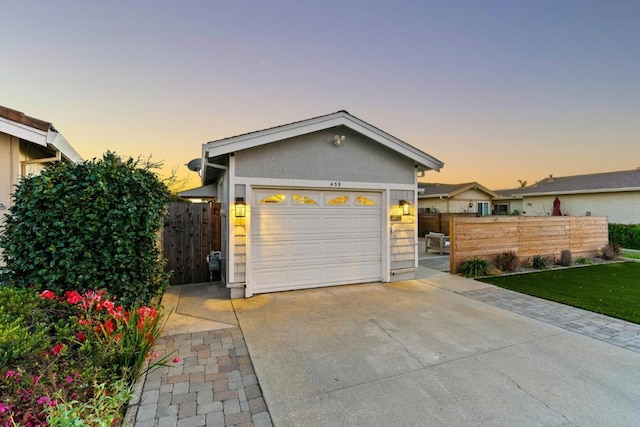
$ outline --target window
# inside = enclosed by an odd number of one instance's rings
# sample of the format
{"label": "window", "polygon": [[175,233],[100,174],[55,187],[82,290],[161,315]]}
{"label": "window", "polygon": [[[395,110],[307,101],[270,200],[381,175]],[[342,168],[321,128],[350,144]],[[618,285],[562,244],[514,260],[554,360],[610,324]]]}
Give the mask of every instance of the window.
{"label": "window", "polygon": [[477,211],[478,215],[483,216],[489,215],[489,202],[484,202],[481,201],[477,202]]}
{"label": "window", "polygon": [[283,194],[273,194],[263,198],[258,202],[261,204],[280,204],[284,203],[285,199],[285,195]]}
{"label": "window", "polygon": [[292,201],[293,199],[294,204],[311,205],[317,205],[317,201],[314,199],[312,197],[298,194],[293,194]]}
{"label": "window", "polygon": [[327,205],[347,205],[349,202],[349,196],[347,195],[340,195],[342,196],[337,196],[331,199],[326,202]]}
{"label": "window", "polygon": [[360,195],[355,196],[356,205],[372,206],[374,206],[377,204],[376,201],[368,197]]}
{"label": "window", "polygon": [[507,215],[508,213],[508,204],[497,204],[493,206],[493,215]]}

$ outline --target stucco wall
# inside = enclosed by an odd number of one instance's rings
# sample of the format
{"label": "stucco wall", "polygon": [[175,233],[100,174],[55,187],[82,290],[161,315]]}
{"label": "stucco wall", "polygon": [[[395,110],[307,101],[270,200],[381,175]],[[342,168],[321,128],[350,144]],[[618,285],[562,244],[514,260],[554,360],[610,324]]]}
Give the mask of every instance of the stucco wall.
{"label": "stucco wall", "polygon": [[[567,195],[558,196],[561,202],[561,210],[563,215],[576,216],[585,216],[589,211],[591,216],[602,216],[607,217],[609,223],[635,224],[640,223],[640,191],[634,192],[603,193],[589,194]],[[553,202],[556,196],[527,196],[523,198],[523,208],[527,216],[539,216],[550,215],[553,211]]]}
{"label": "stucco wall", "polygon": [[442,199],[436,198],[420,198],[418,201],[419,208],[429,208],[433,212],[447,212],[447,201]]}
{"label": "stucco wall", "polygon": [[[415,183],[415,171],[413,161],[345,127],[322,131],[236,152],[236,177],[252,177],[338,181],[411,184]],[[337,147],[333,145],[333,135],[343,135],[347,138]]]}
{"label": "stucco wall", "polygon": [[[19,182],[20,176],[20,163],[19,142],[18,138],[0,132],[0,203],[6,208],[0,211],[0,228],[4,222],[4,217],[11,205],[11,195],[15,190],[15,186]],[[0,251],[0,268],[5,265]]]}

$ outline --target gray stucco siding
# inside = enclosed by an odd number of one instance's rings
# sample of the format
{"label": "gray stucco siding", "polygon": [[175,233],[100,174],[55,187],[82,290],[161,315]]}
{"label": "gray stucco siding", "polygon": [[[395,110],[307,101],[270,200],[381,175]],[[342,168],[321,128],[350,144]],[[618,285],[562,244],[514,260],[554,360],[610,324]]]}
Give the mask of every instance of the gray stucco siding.
{"label": "gray stucco siding", "polygon": [[[235,176],[263,178],[343,181],[381,183],[410,184],[415,183],[415,168],[412,160],[397,153],[345,127],[321,131],[236,152],[235,167]],[[334,135],[346,136],[345,140],[337,148],[333,143]]]}

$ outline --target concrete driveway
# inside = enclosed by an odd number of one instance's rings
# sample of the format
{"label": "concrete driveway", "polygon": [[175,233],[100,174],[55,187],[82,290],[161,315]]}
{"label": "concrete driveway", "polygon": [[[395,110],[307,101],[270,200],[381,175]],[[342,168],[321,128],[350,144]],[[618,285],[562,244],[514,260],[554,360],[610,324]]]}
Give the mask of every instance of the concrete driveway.
{"label": "concrete driveway", "polygon": [[275,426],[547,426],[640,426],[640,354],[512,313],[466,297],[456,293],[488,285],[448,275],[441,275],[437,282],[430,278],[392,284],[368,284],[259,295],[246,300],[234,300],[233,304],[271,416]]}

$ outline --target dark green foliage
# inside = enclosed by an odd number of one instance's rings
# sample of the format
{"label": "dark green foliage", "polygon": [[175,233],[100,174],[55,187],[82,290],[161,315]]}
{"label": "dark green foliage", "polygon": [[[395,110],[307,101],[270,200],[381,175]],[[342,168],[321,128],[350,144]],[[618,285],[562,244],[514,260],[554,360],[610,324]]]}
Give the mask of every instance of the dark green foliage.
{"label": "dark green foliage", "polygon": [[640,224],[608,224],[609,238],[610,242],[617,244],[622,247],[628,249],[640,249]]}
{"label": "dark green foliage", "polygon": [[560,259],[558,260],[558,264],[562,266],[569,266],[573,264],[572,254],[570,250],[566,249],[561,251]]}
{"label": "dark green foliage", "polygon": [[620,246],[614,243],[604,246],[601,250],[602,253],[601,258],[605,260],[615,260],[620,256],[621,252]]}
{"label": "dark green foliage", "polygon": [[536,255],[532,257],[531,262],[531,266],[535,269],[546,269],[550,267],[551,267],[552,263],[550,259],[548,257],[539,255]]}
{"label": "dark green foliage", "polygon": [[513,251],[505,251],[497,256],[496,259],[495,264],[497,268],[503,271],[509,272],[513,272],[517,270],[520,263],[518,255]]}
{"label": "dark green foliage", "polygon": [[575,260],[576,264],[587,265],[593,264],[593,260],[589,258],[585,257],[580,257]]}
{"label": "dark green foliage", "polygon": [[65,335],[65,313],[57,308],[50,302],[39,297],[38,294],[29,289],[18,289],[11,287],[0,287],[0,370],[16,366],[18,363],[26,365],[37,364],[38,354],[51,347],[51,337],[57,333]]}
{"label": "dark green foliage", "polygon": [[58,294],[66,290],[86,290],[105,289],[127,306],[137,303],[146,303],[166,287],[167,277],[163,270],[157,239],[169,194],[166,187],[151,170],[151,166],[129,159],[123,162],[117,155],[107,152],[102,159],[76,164],[59,162],[44,170],[40,175],[23,179],[13,195],[15,202],[10,209],[0,241],[11,285],[19,287],[32,287],[38,290],[50,289]]}
{"label": "dark green foliage", "polygon": [[640,263],[632,262],[625,263],[614,263],[576,268],[562,269],[499,277],[484,278],[480,281],[494,284],[512,290],[582,308],[640,324],[640,287],[637,279],[640,275]]}
{"label": "dark green foliage", "polygon": [[493,267],[492,263],[484,258],[474,257],[463,262],[458,268],[458,273],[462,274],[467,277],[475,277],[486,276],[491,274]]}

